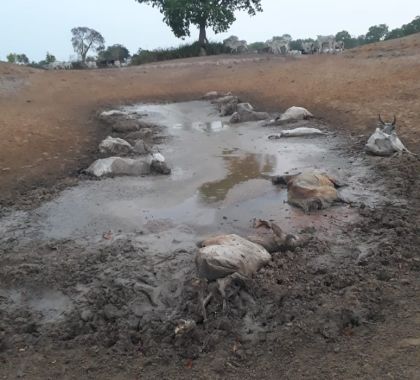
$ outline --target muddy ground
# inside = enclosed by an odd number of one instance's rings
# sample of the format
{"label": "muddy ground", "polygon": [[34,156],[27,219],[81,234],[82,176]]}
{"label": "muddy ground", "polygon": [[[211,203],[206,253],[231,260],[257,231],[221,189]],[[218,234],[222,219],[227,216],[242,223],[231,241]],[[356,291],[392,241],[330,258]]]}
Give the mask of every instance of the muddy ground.
{"label": "muddy ground", "polygon": [[[314,141],[301,139],[297,149],[290,148],[296,142],[279,142],[281,148],[268,148],[267,156],[275,156],[277,164],[255,158],[270,132],[256,126],[249,126],[250,143],[239,140],[236,151],[202,151],[219,159],[224,170],[210,167],[200,181],[203,196],[222,196],[211,206],[220,211],[201,224],[193,222],[205,210],[189,203],[182,211],[182,223],[168,226],[168,219],[178,219],[179,210],[173,215],[157,214],[155,203],[142,204],[142,185],[157,190],[156,181],[171,181],[176,197],[189,199],[197,185],[183,172],[174,171],[172,179],[145,179],[141,184],[125,181],[93,181],[79,173],[97,154],[96,143],[111,130],[95,118],[97,110],[106,105],[103,91],[75,115],[74,100],[46,106],[38,115],[67,119],[69,135],[55,135],[50,146],[53,150],[72,139],[72,145],[88,134],[92,140],[57,154],[77,160],[60,167],[47,158],[34,165],[32,175],[25,167],[18,170],[19,176],[2,176],[5,191],[20,189],[26,196],[5,195],[0,226],[0,375],[4,378],[112,378],[116,379],[183,378],[269,378],[316,378],[415,379],[420,377],[420,299],[419,160],[412,156],[373,158],[363,154],[363,126],[342,132],[339,121],[314,121],[329,133],[325,140],[315,142],[326,152],[287,165],[288,150],[304,152]],[[204,321],[198,300],[213,287],[198,279],[194,267],[195,242],[208,233],[219,231],[250,233],[252,199],[267,215],[304,239],[305,244],[294,251],[275,253],[271,263],[248,282],[229,289],[227,306],[224,310],[219,296],[207,308],[208,319]],[[283,203],[285,190],[278,192],[278,211],[274,202],[275,192],[264,176],[309,166],[344,166],[350,185],[352,202],[306,216]],[[123,219],[110,207],[101,215],[96,208],[76,211],[81,223],[74,223],[71,204],[81,206],[95,189],[108,202],[107,194],[118,194],[112,202],[128,200]],[[213,89],[202,83],[177,95],[154,88],[148,100],[195,99],[197,88]],[[173,137],[160,141],[160,149],[183,169],[182,155],[176,153],[178,134],[166,132]],[[13,120],[19,120],[32,112],[13,115],[12,107],[1,125],[3,134]],[[177,336],[174,330],[183,320],[194,320],[196,327]],[[149,211],[152,220],[143,220],[129,208],[137,204]],[[183,65],[164,80],[172,85],[182,78]],[[13,90],[20,94],[30,91],[27,84],[14,81]],[[35,135],[32,146],[24,160],[36,156],[39,147]],[[257,171],[245,180],[239,175],[244,165]],[[229,202],[240,205],[246,213],[229,212]],[[268,61],[274,70],[293,63]],[[93,74],[105,82],[110,80],[105,71]],[[108,217],[114,224],[109,231],[102,222]],[[251,70],[246,61],[234,70]],[[413,134],[407,145],[415,151],[415,139]],[[108,100],[111,105],[120,94],[117,90]],[[238,129],[233,132],[242,140],[245,133]],[[47,191],[42,185],[57,184]],[[266,110],[277,111],[267,102]],[[258,184],[242,187],[255,179]],[[362,120],[365,109],[358,114]]]}

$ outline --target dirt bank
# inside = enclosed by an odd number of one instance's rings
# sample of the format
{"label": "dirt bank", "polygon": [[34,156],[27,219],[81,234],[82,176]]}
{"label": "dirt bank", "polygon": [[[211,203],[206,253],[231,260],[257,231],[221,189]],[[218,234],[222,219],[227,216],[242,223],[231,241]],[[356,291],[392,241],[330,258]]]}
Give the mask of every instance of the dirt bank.
{"label": "dirt bank", "polygon": [[2,202],[13,201],[21,193],[33,188],[48,187],[59,179],[75,173],[89,162],[97,143],[107,132],[97,124],[94,116],[98,109],[109,105],[145,101],[191,100],[210,90],[233,91],[249,99],[262,110],[281,111],[292,105],[304,105],[335,128],[357,134],[368,133],[375,127],[376,115],[380,112],[389,118],[395,113],[398,117],[402,137],[412,151],[418,151],[420,132],[418,121],[420,117],[420,35],[415,35],[401,40],[390,41],[350,51],[341,56],[305,56],[297,58],[252,57],[214,57],[183,60],[131,68],[88,71],[48,72],[0,64],[0,182]]}

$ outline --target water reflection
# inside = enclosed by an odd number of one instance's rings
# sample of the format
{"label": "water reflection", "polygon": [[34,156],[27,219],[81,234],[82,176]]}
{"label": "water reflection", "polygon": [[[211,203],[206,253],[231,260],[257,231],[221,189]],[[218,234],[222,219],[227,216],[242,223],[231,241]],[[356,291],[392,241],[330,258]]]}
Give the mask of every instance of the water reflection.
{"label": "water reflection", "polygon": [[272,155],[256,154],[249,153],[242,155],[230,155],[231,151],[223,151],[223,159],[225,160],[228,173],[224,179],[218,181],[205,183],[199,188],[199,192],[203,200],[208,203],[218,202],[225,199],[229,191],[238,185],[253,179],[261,178],[263,173],[264,174],[272,172],[276,166],[276,156]]}
{"label": "water reflection", "polygon": [[222,121],[218,120],[214,121],[208,122],[193,122],[191,126],[192,126],[192,129],[203,131],[208,133],[213,132],[217,132],[227,128],[227,124],[226,126]]}

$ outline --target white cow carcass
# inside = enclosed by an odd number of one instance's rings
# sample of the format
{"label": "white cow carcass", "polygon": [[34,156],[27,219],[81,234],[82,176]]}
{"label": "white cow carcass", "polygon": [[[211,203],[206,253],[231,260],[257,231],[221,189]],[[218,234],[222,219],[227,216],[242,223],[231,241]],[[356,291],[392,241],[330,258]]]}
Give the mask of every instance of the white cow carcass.
{"label": "white cow carcass", "polygon": [[164,158],[161,154],[157,153],[158,154],[152,154],[145,157],[134,159],[118,157],[112,157],[96,160],[86,171],[87,173],[96,177],[113,176],[140,176],[152,174],[170,174],[171,170],[167,165]]}
{"label": "white cow carcass", "polygon": [[114,138],[110,136],[109,136],[99,144],[99,149],[100,153],[105,154],[122,155],[130,153],[134,150],[130,143],[120,138]]}
{"label": "white cow carcass", "polygon": [[379,115],[379,128],[376,129],[374,134],[370,137],[366,145],[366,152],[373,155],[382,156],[389,156],[395,153],[400,152],[406,152],[410,153],[398,137],[396,131],[396,124],[397,120],[395,116],[392,123],[382,121],[381,115]]}
{"label": "white cow carcass", "polygon": [[230,120],[230,123],[237,123],[255,121],[267,120],[270,116],[268,113],[264,112],[259,112],[255,111],[251,104],[247,103],[240,103],[236,106],[237,110],[232,116]]}
{"label": "white cow carcass", "polygon": [[299,107],[293,106],[288,109],[280,116],[280,120],[283,121],[302,120],[306,120],[313,117],[313,114],[306,109],[302,107]]}
{"label": "white cow carcass", "polygon": [[248,277],[250,277],[271,260],[271,255],[261,245],[254,243],[239,236],[233,235],[222,235],[207,240],[202,243],[202,247],[198,252],[196,256],[196,264],[200,276],[210,281],[220,279],[236,273]]}
{"label": "white cow carcass", "polygon": [[285,137],[297,137],[314,136],[318,136],[325,135],[325,133],[320,130],[316,128],[302,127],[297,128],[288,130],[284,130],[277,134],[269,136],[269,139],[279,139]]}

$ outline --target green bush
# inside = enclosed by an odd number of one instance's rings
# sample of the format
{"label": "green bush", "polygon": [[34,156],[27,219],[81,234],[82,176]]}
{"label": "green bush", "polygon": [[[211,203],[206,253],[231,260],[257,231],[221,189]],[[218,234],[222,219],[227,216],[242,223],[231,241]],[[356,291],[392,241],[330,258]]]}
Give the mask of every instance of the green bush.
{"label": "green bush", "polygon": [[[197,42],[195,43],[182,45],[176,48],[161,49],[151,50],[143,50],[139,49],[138,53],[133,56],[131,61],[132,65],[138,65],[169,60],[184,58],[197,57],[201,55],[201,45]],[[210,43],[206,45],[206,55],[217,55],[229,53],[229,49],[225,47],[222,43]]]}

